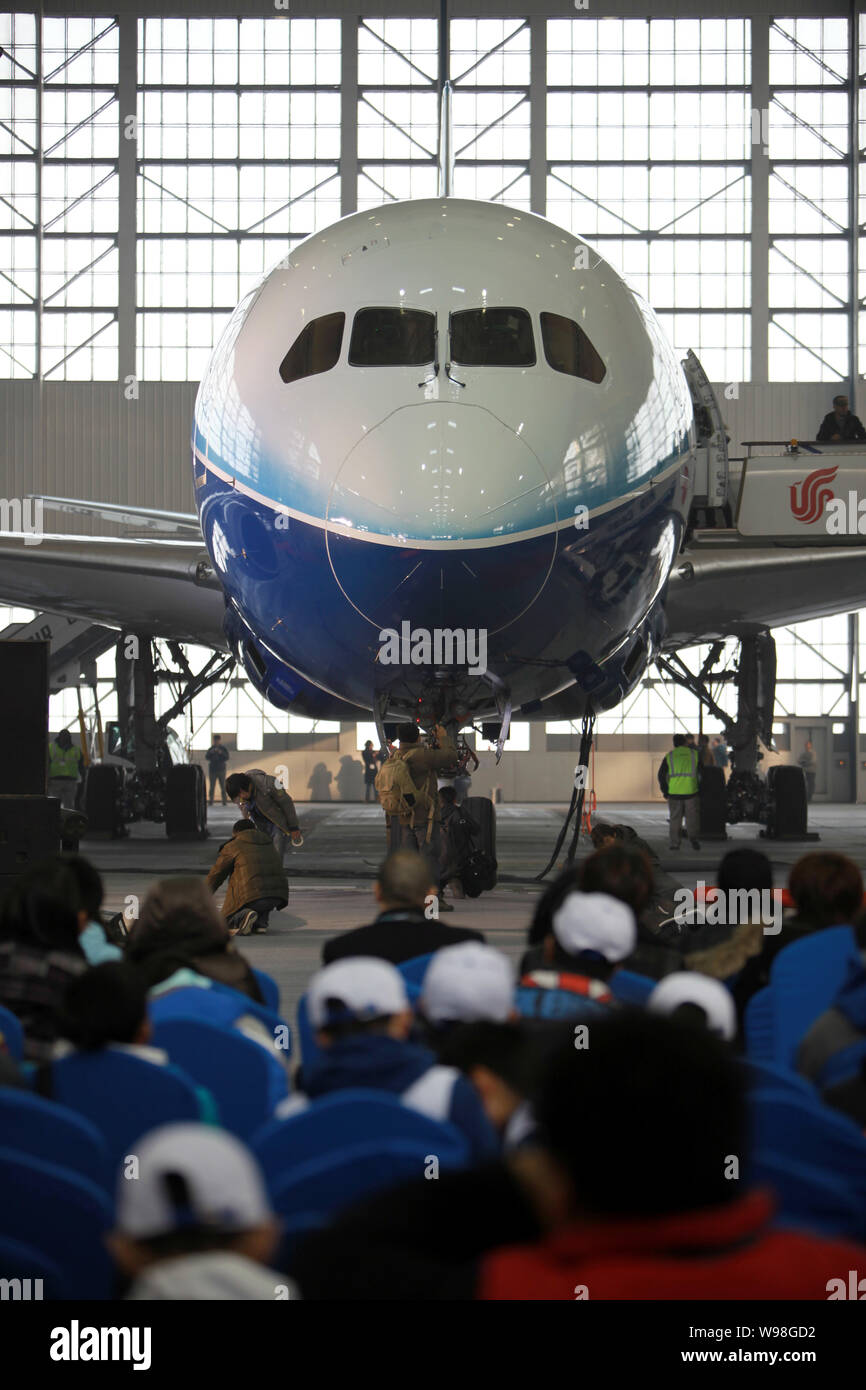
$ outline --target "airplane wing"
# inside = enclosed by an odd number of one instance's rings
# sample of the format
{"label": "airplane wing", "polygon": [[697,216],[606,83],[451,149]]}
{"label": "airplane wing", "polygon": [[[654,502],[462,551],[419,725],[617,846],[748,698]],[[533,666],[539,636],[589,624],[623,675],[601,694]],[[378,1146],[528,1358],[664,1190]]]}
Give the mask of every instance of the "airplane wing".
{"label": "airplane wing", "polygon": [[716,535],[695,541],[682,552],[674,566],[663,602],[668,625],[663,645],[668,650],[729,635],[743,635],[761,628],[788,625],[866,607],[866,560],[863,545],[790,547],[745,545],[734,532],[728,541]]}
{"label": "airplane wing", "polygon": [[144,540],[109,537],[44,535],[37,543],[26,543],[20,533],[0,532],[0,598],[11,604],[35,608],[108,626],[227,650],[222,627],[224,597],[200,538]]}

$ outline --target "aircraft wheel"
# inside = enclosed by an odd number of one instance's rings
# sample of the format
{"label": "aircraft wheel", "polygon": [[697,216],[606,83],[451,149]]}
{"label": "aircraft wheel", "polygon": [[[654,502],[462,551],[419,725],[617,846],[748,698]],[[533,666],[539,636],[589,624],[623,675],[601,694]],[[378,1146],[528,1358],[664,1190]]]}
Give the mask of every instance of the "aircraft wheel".
{"label": "aircraft wheel", "polygon": [[121,768],[112,764],[92,764],[87,768],[84,792],[84,809],[88,833],[104,837],[116,837],[124,833],[120,807],[123,774]]}
{"label": "aircraft wheel", "polygon": [[775,838],[786,837],[795,837],[806,834],[808,814],[805,775],[800,767],[780,765],[770,768],[768,774],[768,789],[770,800],[768,819],[768,835]]}
{"label": "aircraft wheel", "polygon": [[463,808],[468,815],[472,817],[480,827],[480,832],[475,847],[490,856],[492,860],[496,861],[496,821],[495,806],[489,798],[483,797],[467,797],[463,804]]}
{"label": "aircraft wheel", "polygon": [[207,815],[205,779],[202,768],[196,764],[172,766],[167,775],[165,797],[165,817],[166,833],[168,837],[182,839],[202,839],[207,837]]}

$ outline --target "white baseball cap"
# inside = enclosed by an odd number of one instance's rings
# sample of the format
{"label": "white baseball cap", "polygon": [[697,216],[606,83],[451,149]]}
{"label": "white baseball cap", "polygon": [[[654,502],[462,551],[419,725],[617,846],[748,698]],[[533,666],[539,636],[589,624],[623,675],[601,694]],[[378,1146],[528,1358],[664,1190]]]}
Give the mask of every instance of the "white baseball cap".
{"label": "white baseball cap", "polygon": [[224,1130],[195,1123],[179,1123],[162,1126],[148,1133],[130,1152],[137,1160],[137,1173],[126,1177],[127,1159],[118,1181],[116,1196],[116,1229],[133,1238],[153,1238],[189,1227],[204,1227],[237,1234],[266,1224],[273,1216],[261,1171],[253,1155],[239,1139]]}
{"label": "white baseball cap", "polygon": [[491,1021],[502,1022],[508,1018],[514,1006],[514,976],[510,962],[504,954],[492,947],[478,942],[468,941],[440,949],[435,953],[425,973],[419,1004],[421,1011],[431,1023]]}
{"label": "white baseball cap", "polygon": [[337,1015],[349,1015],[360,1021],[390,1016],[409,1010],[410,1005],[403,977],[392,964],[378,957],[347,957],[329,964],[314,975],[307,991],[308,1014],[312,1027],[323,1028]]}
{"label": "white baseball cap", "polygon": [[650,995],[647,1004],[650,1011],[662,1014],[670,1014],[683,1004],[694,1004],[705,1012],[708,1029],[728,1041],[734,1040],[737,1029],[736,1007],[730,991],[718,980],[696,972],[682,971],[669,974],[657,984]]}
{"label": "white baseball cap", "polygon": [[609,962],[617,962],[631,955],[637,945],[637,930],[633,912],[625,903],[607,894],[595,892],[586,894],[576,891],[568,895],[553,915],[552,924],[557,943],[571,956],[586,951],[593,951],[601,955]]}

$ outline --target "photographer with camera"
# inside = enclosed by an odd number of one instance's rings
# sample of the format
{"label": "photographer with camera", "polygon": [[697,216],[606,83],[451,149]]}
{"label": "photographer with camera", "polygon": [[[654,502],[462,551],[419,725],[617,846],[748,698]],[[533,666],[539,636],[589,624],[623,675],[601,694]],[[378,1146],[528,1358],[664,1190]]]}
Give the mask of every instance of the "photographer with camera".
{"label": "photographer with camera", "polygon": [[[384,812],[389,850],[402,848],[419,850],[429,862],[432,885],[439,887],[440,849],[440,812],[436,773],[441,769],[454,765],[457,755],[456,747],[444,726],[436,725],[429,745],[422,744],[418,725],[406,722],[398,727],[398,745],[376,776],[376,790]],[[453,911],[453,906],[444,902],[439,892],[438,911]]]}

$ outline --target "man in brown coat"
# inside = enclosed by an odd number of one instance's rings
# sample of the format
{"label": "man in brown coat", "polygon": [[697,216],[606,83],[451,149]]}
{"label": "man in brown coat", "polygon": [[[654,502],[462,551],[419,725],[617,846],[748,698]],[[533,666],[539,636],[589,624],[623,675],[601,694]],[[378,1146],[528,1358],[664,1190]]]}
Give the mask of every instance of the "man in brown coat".
{"label": "man in brown coat", "polygon": [[293,800],[288,793],[273,776],[260,769],[251,769],[246,773],[231,774],[226,781],[226,788],[230,801],[237,803],[245,816],[270,837],[282,863],[288,838],[295,847],[301,847],[303,841]]}
{"label": "man in brown coat", "polygon": [[[398,727],[399,755],[407,764],[412,781],[417,789],[418,815],[385,816],[390,851],[402,849],[417,849],[426,857],[430,868],[431,883],[438,888],[440,865],[440,806],[437,791],[437,771],[453,765],[457,759],[457,750],[444,725],[435,725],[433,732],[435,742],[438,746],[434,748],[420,742],[418,725],[406,723]],[[438,899],[438,912],[454,911],[452,906],[443,900],[440,891]],[[427,818],[432,805],[432,818],[429,840],[427,836]]]}
{"label": "man in brown coat", "polygon": [[268,835],[247,819],[234,823],[232,838],[221,847],[218,857],[208,876],[208,887],[214,892],[225,879],[229,879],[223,909],[231,933],[244,935],[267,932],[270,911],[286,906],[288,899],[288,881],[279,856]]}

